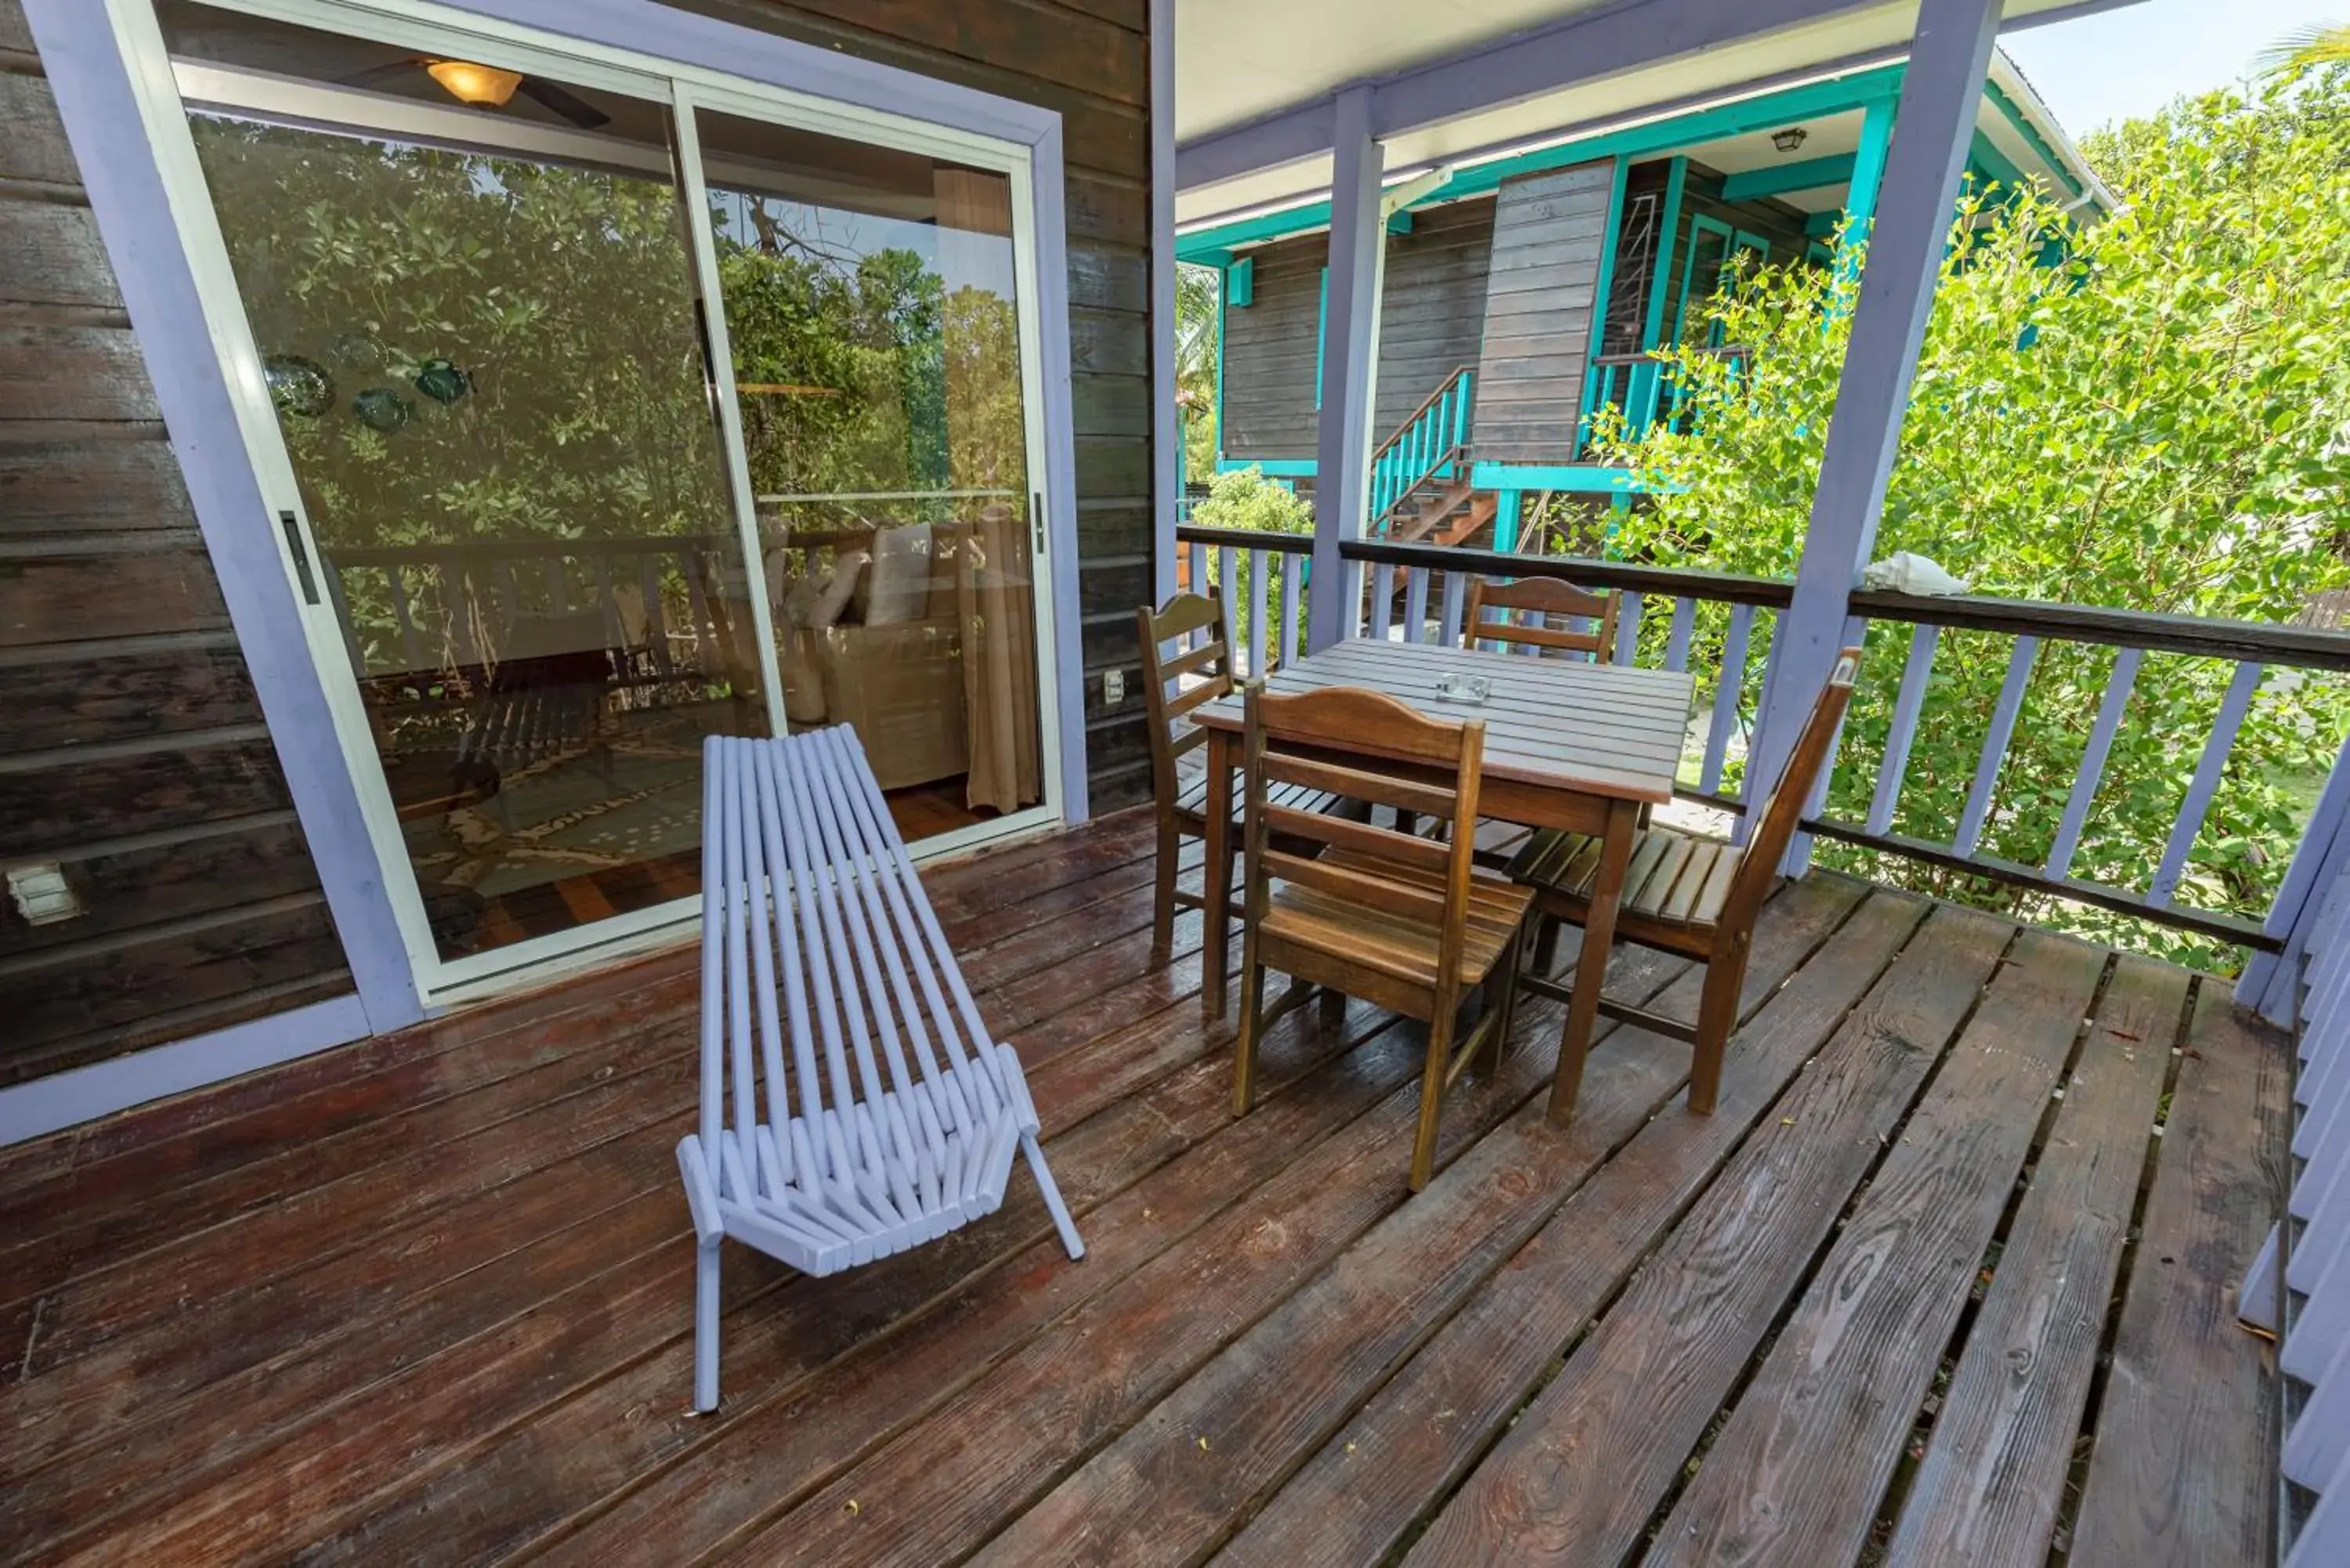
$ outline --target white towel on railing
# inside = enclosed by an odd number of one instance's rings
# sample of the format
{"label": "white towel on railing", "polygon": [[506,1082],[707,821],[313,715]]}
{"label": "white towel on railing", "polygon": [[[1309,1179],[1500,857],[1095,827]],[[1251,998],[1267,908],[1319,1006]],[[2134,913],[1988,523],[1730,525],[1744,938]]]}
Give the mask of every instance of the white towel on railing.
{"label": "white towel on railing", "polygon": [[1892,591],[1921,596],[1962,594],[1969,590],[1969,584],[1956,577],[1930,558],[1909,552],[1901,552],[1867,566],[1862,574],[1863,587],[1873,590]]}

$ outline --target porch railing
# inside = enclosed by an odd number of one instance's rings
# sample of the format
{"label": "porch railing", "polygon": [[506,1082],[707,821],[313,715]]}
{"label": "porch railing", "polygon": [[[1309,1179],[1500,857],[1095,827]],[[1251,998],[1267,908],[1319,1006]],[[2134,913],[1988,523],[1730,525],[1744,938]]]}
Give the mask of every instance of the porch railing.
{"label": "porch railing", "polygon": [[1214,528],[1182,523],[1176,532],[1184,552],[1182,584],[1189,589],[1226,598],[1228,628],[1243,674],[1262,674],[1302,652],[1306,581],[1314,539],[1308,535]]}
{"label": "porch railing", "polygon": [[1371,459],[1368,513],[1375,529],[1385,534],[1397,509],[1426,484],[1452,482],[1465,466],[1473,390],[1472,369],[1464,366],[1455,370],[1374,453]]}
{"label": "porch railing", "polygon": [[[1673,367],[1649,351],[1594,355],[1588,375],[1586,406],[1594,411],[1611,407],[1621,410],[1627,434],[1637,437],[1656,424],[1671,420],[1679,411],[1681,393],[1671,374]],[[1701,353],[1742,364],[1749,351],[1741,345],[1701,349]],[[1577,456],[1581,455],[1589,441],[1588,421],[1577,436]]]}
{"label": "porch railing", "polygon": [[[2333,676],[2350,671],[2350,636],[2309,628],[1962,596],[1938,597],[1856,593],[1845,640],[1861,642],[1872,622],[1908,629],[1898,673],[1883,649],[1864,668],[1864,680],[1888,682],[1889,723],[1866,757],[1848,737],[1839,762],[1874,771],[1866,810],[1856,819],[1825,811],[1835,768],[1825,771],[1805,815],[1810,834],[2272,954],[2286,950],[2311,879],[2297,863],[2272,908],[2201,908],[2178,897],[2254,695],[2271,669]],[[1468,576],[1555,576],[1622,594],[1614,660],[1690,670],[1699,660],[1700,709],[1685,742],[1682,796],[1742,815],[1750,783],[1740,759],[1766,700],[1793,585],[1787,581],[1616,562],[1359,540],[1340,546],[1356,574],[1354,635],[1455,643]],[[2225,693],[2206,731],[2165,738],[2173,753],[2194,760],[2158,857],[2127,887],[2076,875],[2075,862],[2146,659],[2156,652],[2220,660],[2229,668]],[[2030,745],[2029,691],[2035,664],[2058,643],[2113,649],[2115,656],[2046,853],[2029,864],[1993,853],[1984,842],[2020,732]],[[1936,833],[1895,831],[1938,649],[1953,631],[2006,639],[2006,668],[1956,815]],[[1263,552],[1291,576],[1312,545],[1303,535],[1232,535],[1194,528],[1183,535],[1196,559],[1211,551]],[[2304,836],[2321,849],[2343,830],[2350,784],[2338,759]],[[1271,653],[1297,649],[1298,595],[1284,595]],[[1239,614],[1236,626],[1252,630],[1250,670],[1266,668],[1255,652],[1265,617]],[[1239,579],[1253,590],[1271,573],[1258,568]]]}

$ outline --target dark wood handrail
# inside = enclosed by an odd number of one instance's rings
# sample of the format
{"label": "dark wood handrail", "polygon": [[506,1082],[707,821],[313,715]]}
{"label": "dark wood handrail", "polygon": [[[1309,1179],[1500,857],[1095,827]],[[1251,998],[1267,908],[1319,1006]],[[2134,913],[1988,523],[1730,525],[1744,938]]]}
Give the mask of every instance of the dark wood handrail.
{"label": "dark wood handrail", "polygon": [[[1974,595],[1925,596],[1864,590],[1851,596],[1852,613],[1864,618],[2034,636],[2044,640],[2064,640],[2304,668],[2350,671],[2350,633],[2278,624],[2240,621],[2114,607],[2074,606]],[[1791,581],[1579,557],[1510,555],[1464,548],[1359,540],[1341,544],[1342,557],[1379,564],[1512,576],[1542,576],[1676,597],[1784,608],[1793,599]]]}
{"label": "dark wood handrail", "polygon": [[1180,522],[1176,530],[1178,541],[1215,546],[1271,551],[1296,555],[1310,555],[1315,545],[1311,534],[1293,534],[1264,530],[1231,529]]}
{"label": "dark wood handrail", "polygon": [[1365,539],[1341,543],[1342,557],[1371,563],[1507,577],[1546,576],[1565,579],[1582,586],[1600,585],[1636,591],[1783,608],[1792,601],[1793,585],[1781,579],[1743,576],[1693,568],[1647,566],[1583,557],[1506,554],[1461,546],[1430,545]]}

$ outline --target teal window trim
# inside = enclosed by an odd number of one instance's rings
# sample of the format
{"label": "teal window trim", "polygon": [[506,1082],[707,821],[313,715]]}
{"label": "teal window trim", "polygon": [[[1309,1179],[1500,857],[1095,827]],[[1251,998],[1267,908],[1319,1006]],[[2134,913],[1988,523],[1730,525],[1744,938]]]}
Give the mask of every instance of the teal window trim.
{"label": "teal window trim", "polygon": [[1317,411],[1322,408],[1324,400],[1324,380],[1326,337],[1328,291],[1328,270],[1326,265],[1320,272],[1317,317],[1314,406]]}
{"label": "teal window trim", "polygon": [[1596,402],[1598,385],[1596,360],[1603,346],[1607,315],[1620,243],[1630,157],[1619,153],[1615,160],[1609,200],[1603,233],[1603,244],[1595,278],[1595,293],[1590,311],[1586,347],[1586,370],[1574,443],[1575,453],[1580,453]]}
{"label": "teal window trim", "polygon": [[1227,283],[1225,296],[1232,307],[1243,308],[1252,306],[1253,297],[1253,257],[1243,257],[1232,262],[1226,270]]}
{"label": "teal window trim", "polygon": [[1659,230],[1660,246],[1643,330],[1642,349],[1650,351],[1659,346],[1671,280],[1670,261],[1679,226],[1689,159],[1684,155],[1677,155],[1670,161]]}
{"label": "teal window trim", "polygon": [[[1632,158],[1663,155],[1689,144],[1782,127],[1786,121],[1888,102],[1898,92],[1906,67],[1893,63],[1775,91],[1466,168],[1424,200],[1430,203],[1490,192],[1509,178],[1621,155]],[[1331,204],[1324,199],[1177,236],[1178,259],[1193,259],[1196,254],[1280,238],[1328,225]]]}
{"label": "teal window trim", "polygon": [[[1220,280],[1215,359],[1215,400],[1213,412],[1213,450],[1217,472],[1222,472],[1225,443],[1225,408],[1226,388],[1225,369],[1228,343],[1229,310],[1232,268],[1227,267]],[[1240,266],[1248,267],[1245,260]]]}

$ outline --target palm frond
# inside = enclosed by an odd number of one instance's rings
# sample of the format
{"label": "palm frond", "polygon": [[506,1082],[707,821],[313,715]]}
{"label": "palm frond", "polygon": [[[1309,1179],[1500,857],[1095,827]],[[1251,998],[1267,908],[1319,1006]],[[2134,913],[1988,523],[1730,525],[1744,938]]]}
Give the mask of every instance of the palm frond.
{"label": "palm frond", "polygon": [[2297,28],[2281,36],[2276,43],[2255,57],[2254,67],[2261,75],[2296,75],[2331,64],[2350,62],[2350,26],[2330,24]]}

